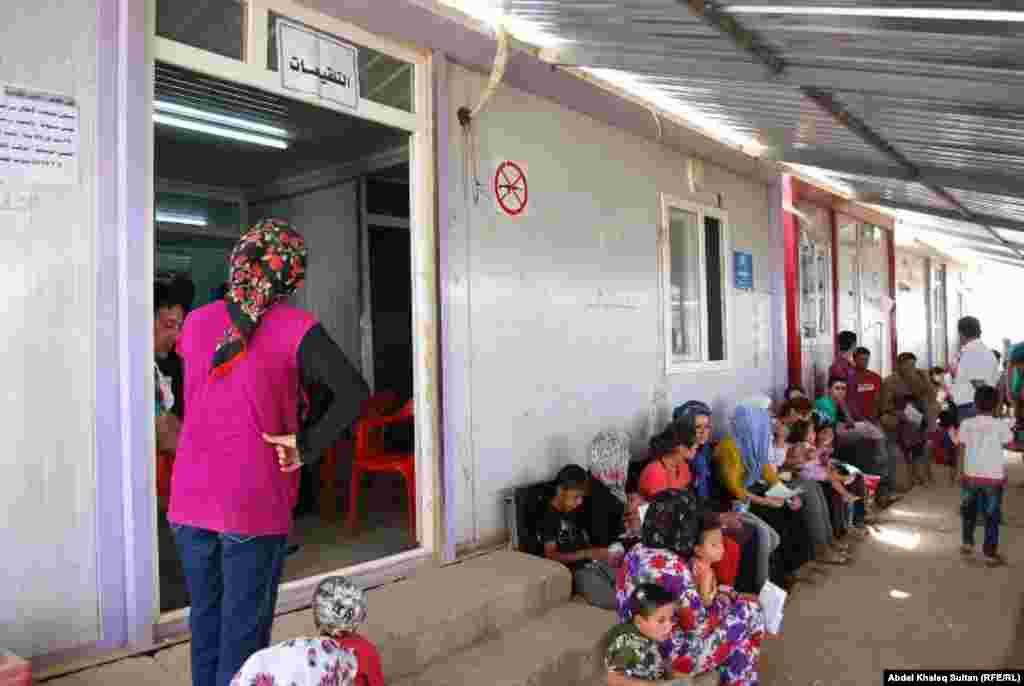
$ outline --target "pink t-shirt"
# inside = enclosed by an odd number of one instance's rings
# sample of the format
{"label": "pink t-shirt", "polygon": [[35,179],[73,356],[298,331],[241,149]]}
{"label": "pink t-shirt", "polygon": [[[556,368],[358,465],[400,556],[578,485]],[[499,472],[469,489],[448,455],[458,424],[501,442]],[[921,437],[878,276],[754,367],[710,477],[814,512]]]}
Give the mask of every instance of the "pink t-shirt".
{"label": "pink t-shirt", "polygon": [[214,378],[210,374],[215,349],[230,324],[225,304],[221,300],[192,312],[186,321],[177,348],[184,364],[184,389],[187,409],[175,457],[168,521],[217,532],[248,536],[286,535],[291,529],[293,508],[298,494],[299,472],[281,473],[273,448],[262,440],[262,434],[278,435],[294,433],[299,429],[298,402],[300,383],[298,352],[302,339],[317,322],[309,313],[282,303],[267,311],[248,343],[245,353],[226,376]]}
{"label": "pink t-shirt", "polygon": [[664,490],[671,489],[684,489],[688,487],[691,481],[691,475],[688,465],[684,463],[678,468],[678,476],[674,478],[666,467],[658,460],[654,460],[645,467],[641,474],[638,487],[642,496],[649,499]]}

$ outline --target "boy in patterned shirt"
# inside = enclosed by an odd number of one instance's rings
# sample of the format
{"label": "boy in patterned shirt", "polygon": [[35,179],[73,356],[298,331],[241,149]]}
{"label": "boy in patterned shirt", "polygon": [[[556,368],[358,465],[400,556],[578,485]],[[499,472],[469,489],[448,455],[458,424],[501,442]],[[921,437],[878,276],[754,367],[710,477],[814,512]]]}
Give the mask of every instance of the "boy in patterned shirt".
{"label": "boy in patterned shirt", "polygon": [[630,599],[632,619],[613,627],[604,638],[607,686],[647,686],[651,683],[674,684],[669,663],[662,655],[659,646],[670,638],[676,605],[673,595],[656,584],[641,584],[636,589]]}

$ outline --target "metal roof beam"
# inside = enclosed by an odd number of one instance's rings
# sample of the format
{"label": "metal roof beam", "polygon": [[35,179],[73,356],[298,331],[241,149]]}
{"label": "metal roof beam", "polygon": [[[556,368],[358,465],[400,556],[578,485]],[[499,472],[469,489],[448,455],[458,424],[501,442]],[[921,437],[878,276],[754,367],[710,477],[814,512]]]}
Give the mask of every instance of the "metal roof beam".
{"label": "metal roof beam", "polygon": [[[870,204],[920,213],[967,223],[974,224],[984,227],[1014,231],[1024,232],[1024,222],[1019,222],[996,216],[971,213],[971,219],[965,219],[961,212],[957,210],[948,210],[910,203],[888,200],[884,198],[872,198]],[[1006,244],[1005,240],[1000,240],[1001,244]]]}
{"label": "metal roof beam", "polygon": [[773,73],[766,67],[752,61],[740,59],[728,60],[717,54],[712,61],[703,52],[698,56],[660,50],[629,52],[620,47],[596,48],[569,45],[540,51],[541,58],[559,66],[615,69],[654,76],[671,74],[702,79],[759,83],[771,82],[790,86],[939,101],[954,99],[958,102],[998,106],[1002,108],[1024,107],[1024,76],[1004,82],[975,78],[954,79],[948,76],[936,76],[925,73],[894,73],[861,68],[819,67],[790,62],[782,73]]}
{"label": "metal roof beam", "polygon": [[821,150],[786,147],[776,153],[775,157],[789,163],[816,167],[846,174],[924,182],[958,189],[998,195],[1015,196],[1021,194],[1022,184],[1019,178],[1001,174],[966,172],[960,170],[937,167],[917,167],[921,178],[912,178],[904,167],[894,164],[884,164],[854,157],[839,155]]}
{"label": "metal roof beam", "polygon": [[[980,235],[954,230],[948,227],[942,226],[923,224],[919,224],[909,221],[905,221],[903,225],[898,225],[898,229],[905,228],[911,231],[928,233],[974,244],[998,247],[1005,247],[1003,243],[987,235]],[[1019,249],[1024,249],[1024,243],[1014,242],[1010,242],[1010,245]]]}
{"label": "metal roof beam", "polygon": [[[733,41],[740,50],[761,64],[772,76],[791,79],[799,77],[790,62],[758,32],[747,28],[724,8],[720,0],[685,0],[690,13],[703,19]],[[840,124],[906,170],[909,179],[921,179],[921,172],[905,155],[875,130],[863,119],[838,100],[832,91],[839,89],[846,91],[857,89],[846,87],[848,81],[844,79],[843,85],[822,87],[807,85],[800,85],[801,93]],[[956,208],[959,218],[979,225],[1023,260],[1024,252],[1011,246],[1008,241],[992,228],[986,217],[973,213],[943,186],[925,181],[924,185],[935,195],[950,206]],[[1011,86],[998,90],[1005,107]],[[945,89],[950,87],[948,78],[941,80]],[[1024,95],[1023,91],[1013,94],[1017,97]],[[964,96],[964,91],[960,90],[957,96]],[[917,80],[929,80],[925,75]],[[675,0],[682,5],[684,0]]]}

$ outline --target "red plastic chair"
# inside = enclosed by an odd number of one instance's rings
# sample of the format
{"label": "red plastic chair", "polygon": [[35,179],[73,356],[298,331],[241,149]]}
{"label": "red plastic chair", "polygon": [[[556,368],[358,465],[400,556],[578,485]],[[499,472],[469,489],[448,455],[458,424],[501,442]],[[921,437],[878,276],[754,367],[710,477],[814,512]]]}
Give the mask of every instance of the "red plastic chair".
{"label": "red plastic chair", "polygon": [[355,534],[359,527],[359,515],[358,502],[363,474],[378,472],[399,472],[405,480],[407,492],[407,510],[409,531],[416,536],[415,457],[413,452],[387,451],[383,434],[386,427],[414,421],[414,402],[411,398],[396,414],[381,414],[372,410],[381,406],[374,401],[379,397],[374,395],[364,406],[364,415],[357,421],[355,431],[355,446],[351,479],[348,518],[348,529]]}
{"label": "red plastic chair", "polygon": [[171,486],[171,481],[175,456],[173,453],[158,451],[156,456],[157,489],[158,501],[163,509],[167,508],[169,501]]}

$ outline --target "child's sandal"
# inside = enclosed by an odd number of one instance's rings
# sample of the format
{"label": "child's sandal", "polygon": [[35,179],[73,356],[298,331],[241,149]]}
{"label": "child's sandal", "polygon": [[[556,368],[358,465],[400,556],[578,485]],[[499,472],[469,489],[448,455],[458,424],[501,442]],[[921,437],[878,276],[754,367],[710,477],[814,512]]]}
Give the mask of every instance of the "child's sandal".
{"label": "child's sandal", "polygon": [[1000,567],[1007,566],[1007,562],[1005,558],[1000,554],[996,553],[996,554],[990,556],[986,556],[985,561],[985,565],[989,568],[995,568]]}

